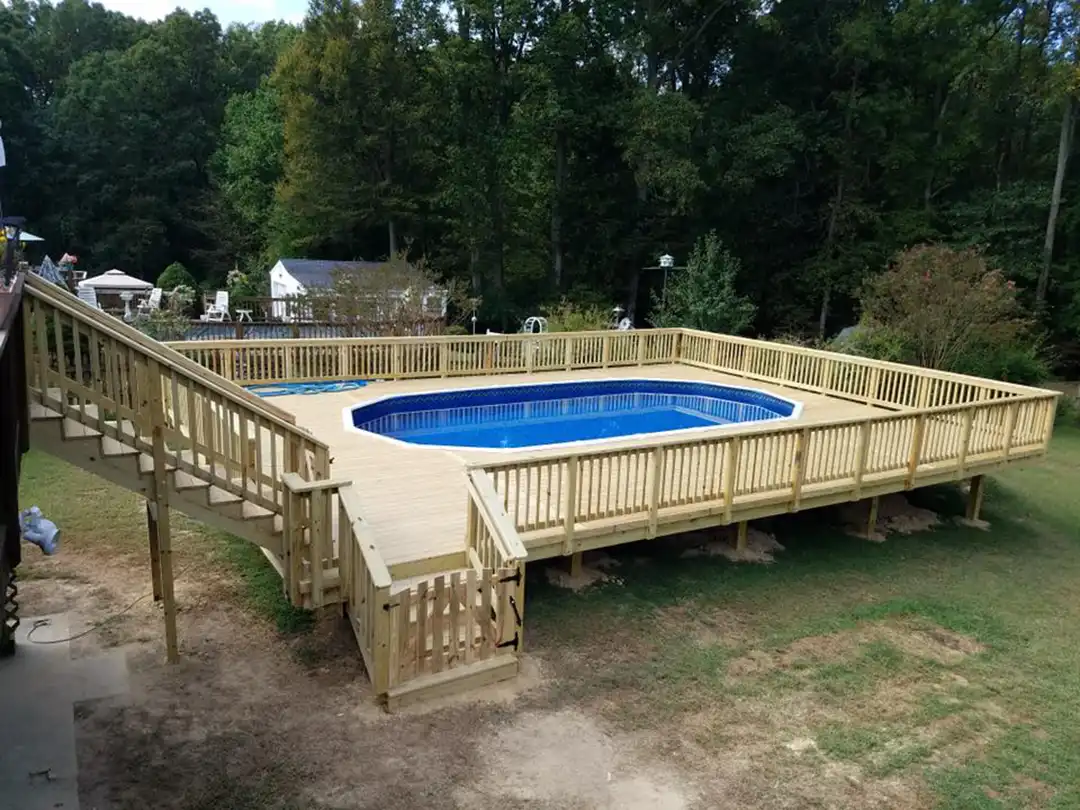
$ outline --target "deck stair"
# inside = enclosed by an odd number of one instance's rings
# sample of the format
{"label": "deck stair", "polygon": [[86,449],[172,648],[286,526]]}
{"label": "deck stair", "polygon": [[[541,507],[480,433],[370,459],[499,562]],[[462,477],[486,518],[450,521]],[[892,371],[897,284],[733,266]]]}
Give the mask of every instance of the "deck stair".
{"label": "deck stair", "polygon": [[[287,500],[283,477],[289,473],[302,479],[329,478],[328,447],[296,425],[294,416],[211,372],[115,318],[89,306],[58,286],[32,275],[26,279],[23,308],[26,377],[31,445],[143,496],[147,499],[148,542],[155,599],[164,601],[168,658],[175,661],[178,654],[172,587],[170,509],[261,546],[283,572],[292,568],[291,559],[301,556],[300,538],[286,522]],[[311,570],[297,559],[297,574]],[[291,590],[303,590],[298,581]]]}
{"label": "deck stair", "polygon": [[[106,422],[114,431],[111,436],[38,403],[31,403],[31,445],[145,497],[150,497],[154,489],[154,460],[152,454],[139,449],[134,429],[130,422]],[[283,556],[281,519],[280,514],[216,486],[209,475],[200,476],[198,466],[191,464],[192,473],[178,468],[175,463],[166,461],[164,466],[170,505],[192,518],[255,543],[279,556]]]}

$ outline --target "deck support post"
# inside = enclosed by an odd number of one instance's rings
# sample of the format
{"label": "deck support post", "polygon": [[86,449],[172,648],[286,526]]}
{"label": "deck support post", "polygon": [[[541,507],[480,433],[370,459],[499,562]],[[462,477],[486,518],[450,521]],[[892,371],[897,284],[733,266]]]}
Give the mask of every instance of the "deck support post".
{"label": "deck support post", "polygon": [[984,484],[985,480],[983,475],[976,475],[971,478],[966,513],[966,519],[973,521],[979,520],[979,516],[981,511],[984,495]]}
{"label": "deck support post", "polygon": [[[169,664],[174,664],[179,662],[177,619],[177,611],[174,588],[174,580],[172,562],[170,512],[168,505],[163,503],[147,501],[148,522],[153,526],[151,533],[151,562],[154,584],[154,600],[163,602],[166,642],[166,659]],[[154,560],[155,546],[157,550],[157,561]]]}
{"label": "deck support post", "polygon": [[168,475],[164,434],[166,421],[163,397],[161,368],[156,360],[150,360],[146,367],[146,384],[150,411],[149,420],[152,427],[153,500],[148,502],[148,514],[155,524],[158,550],[158,566],[160,573],[160,583],[166,626],[166,657],[168,663],[173,664],[179,661],[172,557]]}
{"label": "deck support post", "polygon": [[576,578],[582,576],[583,562],[583,552],[577,551],[570,556],[570,576]]}
{"label": "deck support post", "polygon": [[162,590],[160,559],[160,548],[157,519],[155,515],[156,510],[151,508],[151,502],[147,501],[146,508],[152,587],[153,599],[156,603],[163,599]]}
{"label": "deck support post", "polygon": [[741,553],[746,551],[748,543],[748,521],[740,521],[737,525],[737,529],[736,550]]}
{"label": "deck support post", "polygon": [[870,540],[874,539],[879,509],[879,496],[874,496],[870,499],[866,532],[866,539]]}

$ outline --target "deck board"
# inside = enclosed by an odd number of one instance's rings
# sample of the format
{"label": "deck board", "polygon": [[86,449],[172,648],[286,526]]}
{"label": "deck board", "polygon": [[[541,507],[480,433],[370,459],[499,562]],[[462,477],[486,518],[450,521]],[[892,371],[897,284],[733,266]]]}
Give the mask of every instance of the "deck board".
{"label": "deck board", "polygon": [[[461,551],[464,542],[466,506],[465,464],[486,459],[508,460],[535,452],[529,448],[518,451],[448,450],[409,445],[381,437],[348,431],[343,416],[344,409],[389,395],[500,385],[598,379],[637,378],[691,380],[751,387],[798,401],[803,405],[802,415],[792,423],[805,424],[884,413],[879,408],[777,385],[763,383],[683,365],[668,365],[616,369],[411,380],[373,383],[352,391],[276,397],[273,402],[296,416],[297,422],[330,447],[332,476],[352,480],[381,555],[388,567]],[[593,445],[612,449],[637,445],[633,438],[617,442],[607,441]],[[707,430],[739,431],[738,425]]]}

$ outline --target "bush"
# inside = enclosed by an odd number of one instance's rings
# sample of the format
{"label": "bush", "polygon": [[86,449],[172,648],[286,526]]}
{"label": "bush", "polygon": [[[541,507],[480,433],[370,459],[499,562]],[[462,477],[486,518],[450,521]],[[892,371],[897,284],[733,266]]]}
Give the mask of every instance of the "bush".
{"label": "bush", "polygon": [[445,334],[451,336],[466,336],[470,335],[470,331],[464,326],[460,324],[453,324],[446,328]]}
{"label": "bush", "polygon": [[180,286],[186,286],[193,289],[197,286],[194,278],[188,270],[179,262],[174,262],[167,267],[159,276],[155,285],[164,290],[172,290]]}
{"label": "bush", "polygon": [[180,285],[168,292],[164,307],[146,314],[137,315],[133,322],[134,326],[148,336],[159,341],[170,341],[185,340],[190,324],[187,312],[194,300],[195,292],[193,288],[185,285]]}
{"label": "bush", "polygon": [[245,273],[236,268],[229,272],[226,281],[226,287],[232,299],[256,298],[269,295],[270,289],[270,283],[269,272],[256,266]]}
{"label": "bush", "polygon": [[741,267],[739,260],[725,248],[714,230],[697,242],[685,269],[675,272],[668,280],[665,291],[660,295],[653,294],[653,312],[651,323],[658,327],[685,327],[730,334],[742,333],[752,324],[757,308],[747,297],[738,294],[735,283]]}
{"label": "bush", "polygon": [[861,297],[863,314],[857,332],[847,340],[843,349],[880,359],[1022,383],[1036,383],[1048,376],[1048,363],[1032,320],[1026,317],[1018,304],[1016,287],[999,270],[989,267],[982,253],[976,249],[955,250],[947,247],[926,245],[910,249],[898,255],[888,270],[868,282]]}
{"label": "bush", "polygon": [[592,331],[607,329],[612,327],[613,314],[601,306],[595,305],[578,306],[564,298],[555,308],[545,308],[543,312],[548,322],[548,330],[554,332],[569,332]]}

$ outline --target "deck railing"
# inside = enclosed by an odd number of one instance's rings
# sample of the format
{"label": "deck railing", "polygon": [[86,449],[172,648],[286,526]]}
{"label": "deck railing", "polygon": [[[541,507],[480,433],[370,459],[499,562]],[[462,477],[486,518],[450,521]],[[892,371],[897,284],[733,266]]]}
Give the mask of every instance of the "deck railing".
{"label": "deck railing", "polygon": [[339,506],[337,535],[341,553],[342,588],[350,621],[376,694],[384,694],[391,684],[390,652],[392,615],[391,600],[391,576],[379,553],[369,525],[363,518],[357,493],[350,484],[338,489]]}
{"label": "deck railing", "polygon": [[192,360],[222,376],[243,383],[346,379],[398,379],[624,367],[652,364],[681,363],[891,409],[912,409],[979,402],[1024,395],[1033,389],[1007,383],[798,346],[683,329],[642,330],[571,333],[297,340],[179,342],[168,344]]}
{"label": "deck railing", "polygon": [[342,491],[349,486],[349,482],[335,479],[320,479],[312,475],[306,480],[300,475],[293,473],[282,476],[285,495],[282,521],[285,558],[276,562],[283,578],[285,590],[292,604],[306,608],[317,608],[342,601],[342,568],[339,556],[349,525],[341,526]]}
{"label": "deck railing", "polygon": [[790,511],[842,493],[844,500],[857,499],[875,486],[911,487],[934,480],[958,479],[971,471],[1044,452],[1052,429],[1057,396],[1049,393],[972,404],[943,406],[806,425],[758,426],[754,430],[611,449],[542,451],[527,459],[478,463],[470,467],[471,478],[482,470],[489,477],[513,525],[527,545],[544,538],[561,541],[563,555],[580,551],[583,537],[625,533],[629,539],[662,535],[661,526],[707,517],[724,524],[743,519],[754,510],[785,503]]}
{"label": "deck railing", "polygon": [[[339,569],[341,594],[376,693],[381,695],[423,676],[445,672],[520,650],[523,613],[525,550],[486,475],[477,473],[469,486],[470,518],[463,569],[425,578],[415,578],[395,584],[380,554],[370,526],[363,518],[360,497],[352,485],[338,482],[305,483],[293,478],[288,485],[295,498],[287,515],[293,538],[293,555],[302,558],[297,570],[300,595],[336,588]],[[330,567],[330,549],[313,547],[326,532],[318,524],[330,525],[319,517],[331,502],[336,496],[337,512],[336,533],[341,567]],[[322,558],[327,569],[319,580],[311,576],[311,559]],[[333,600],[333,595],[304,602],[313,608]]]}
{"label": "deck railing", "polygon": [[691,330],[681,330],[680,362],[725,373],[889,408],[920,408],[980,402],[1030,393],[1032,389],[1007,383],[804,347]]}
{"label": "deck railing", "polygon": [[281,513],[283,495],[282,476],[287,473],[303,474],[301,462],[307,456],[316,459],[315,476],[328,477],[329,461],[327,446],[296,425],[293,416],[262,399],[221,381],[194,362],[168,351],[125,324],[87,306],[66,291],[33,276],[27,280],[24,316],[26,323],[27,382],[31,399],[121,442],[141,450],[163,464],[168,464],[265,508]]}
{"label": "deck railing", "polygon": [[227,379],[245,383],[346,379],[402,379],[620,367],[677,362],[681,329],[567,333],[340,339],[281,341],[197,341],[166,344],[192,360]]}

